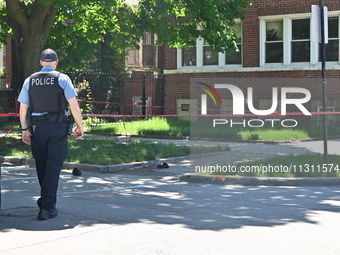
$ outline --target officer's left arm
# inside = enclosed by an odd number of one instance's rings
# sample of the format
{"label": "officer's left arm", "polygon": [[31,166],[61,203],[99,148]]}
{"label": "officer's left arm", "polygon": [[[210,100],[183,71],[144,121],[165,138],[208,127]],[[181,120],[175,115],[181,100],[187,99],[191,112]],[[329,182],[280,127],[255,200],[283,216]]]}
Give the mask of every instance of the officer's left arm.
{"label": "officer's left arm", "polygon": [[84,130],[82,122],[82,118],[81,113],[78,102],[76,98],[77,97],[73,97],[68,100],[72,114],[77,124],[77,126],[74,132],[74,136],[78,139],[82,138],[84,134]]}
{"label": "officer's left arm", "polygon": [[20,118],[21,128],[25,130],[22,131],[22,141],[26,144],[30,145],[31,143],[31,139],[29,131],[27,128],[28,128],[27,118],[27,114],[29,106],[29,105],[22,103],[20,105],[19,115],[20,113]]}
{"label": "officer's left arm", "polygon": [[71,80],[68,76],[62,73],[59,76],[59,84],[64,90],[64,95],[70,106],[71,112],[77,125],[77,126],[74,132],[74,136],[78,139],[82,138],[84,134],[84,128],[82,122],[82,118],[81,113],[77,99],[76,100],[77,94]]}

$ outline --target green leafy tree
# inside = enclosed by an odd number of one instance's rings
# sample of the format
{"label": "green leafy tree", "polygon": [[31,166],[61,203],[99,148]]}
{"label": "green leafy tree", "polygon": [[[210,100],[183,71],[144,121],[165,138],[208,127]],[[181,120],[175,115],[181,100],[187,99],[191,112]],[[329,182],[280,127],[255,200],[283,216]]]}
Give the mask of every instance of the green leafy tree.
{"label": "green leafy tree", "polygon": [[119,72],[124,69],[123,62],[127,49],[139,47],[137,43],[143,35],[141,28],[134,20],[135,15],[135,8],[121,0],[112,0],[105,3],[96,1],[89,1],[86,3],[79,1],[72,11],[59,9],[57,13],[55,25],[47,42],[47,45],[58,50],[68,61],[60,61],[60,68],[63,70],[72,70],[74,71],[87,69],[92,71],[113,72]]}
{"label": "green leafy tree", "polygon": [[88,60],[96,59],[93,48],[93,44],[104,42],[107,33],[116,39],[109,45],[119,53],[124,49],[136,45],[136,41],[140,38],[141,32],[135,27],[134,23],[129,22],[130,18],[134,13],[132,6],[126,4],[120,0],[104,0],[100,1],[92,0],[8,0],[0,2],[0,23],[3,43],[6,33],[12,33],[15,42],[16,70],[16,75],[22,80],[33,72],[39,70],[39,60],[42,49],[47,46],[54,47],[59,53],[61,60],[66,59],[68,61],[61,61],[61,68],[78,69],[83,68]]}
{"label": "green leafy tree", "polygon": [[179,47],[195,45],[196,38],[204,38],[207,43],[211,45],[213,50],[222,52],[226,50],[231,51],[236,49],[235,34],[232,27],[235,25],[235,18],[244,19],[244,14],[243,9],[250,5],[251,0],[140,0],[138,8],[138,14],[139,22],[143,27],[147,27],[149,32],[157,34],[158,40],[157,44],[161,44],[167,41],[171,47]]}
{"label": "green leafy tree", "polygon": [[[57,8],[52,2],[47,0],[43,1],[29,1],[7,0],[1,2],[1,8],[0,12],[2,15],[0,16],[2,32],[7,33],[12,33],[15,40],[15,52],[17,63],[21,62],[17,66],[17,75],[23,77],[23,74],[27,75],[37,67],[40,53],[48,37],[53,26],[55,16]],[[5,35],[4,34],[0,37],[4,39]]]}
{"label": "green leafy tree", "polygon": [[[105,56],[95,53],[103,47],[108,47],[116,60],[112,63],[104,63],[109,68],[119,68],[116,63],[123,59],[127,49],[137,47],[137,43],[145,31],[158,35],[158,45],[167,42],[173,47],[193,45],[195,37],[203,37],[215,50],[220,51],[235,49],[234,34],[232,30],[234,23],[234,18],[243,18],[241,8],[245,7],[251,2],[247,0],[141,0],[136,8],[122,0],[0,0],[0,41],[5,42],[6,33],[11,33],[15,41],[16,75],[21,81],[33,72],[39,70],[39,59],[41,51],[47,46],[52,47],[59,52],[61,59],[60,65],[64,69],[71,69],[75,70],[85,68],[89,60],[94,62]],[[101,66],[91,65],[95,69]]]}

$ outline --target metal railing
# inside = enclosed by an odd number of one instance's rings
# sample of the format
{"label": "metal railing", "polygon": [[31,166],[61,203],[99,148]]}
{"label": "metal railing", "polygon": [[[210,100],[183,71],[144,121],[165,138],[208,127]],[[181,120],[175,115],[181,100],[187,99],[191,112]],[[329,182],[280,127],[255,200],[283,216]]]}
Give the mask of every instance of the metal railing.
{"label": "metal railing", "polygon": [[12,86],[11,85],[11,77],[7,76],[4,76],[0,77],[0,90],[11,90]]}

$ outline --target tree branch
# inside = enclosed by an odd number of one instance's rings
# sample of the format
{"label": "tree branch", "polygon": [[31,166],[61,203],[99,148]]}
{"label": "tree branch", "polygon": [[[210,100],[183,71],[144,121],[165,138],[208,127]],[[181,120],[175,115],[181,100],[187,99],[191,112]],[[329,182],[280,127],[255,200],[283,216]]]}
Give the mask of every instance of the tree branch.
{"label": "tree branch", "polygon": [[43,23],[42,30],[42,39],[44,44],[50,34],[51,30],[53,26],[53,24],[55,17],[57,9],[54,5],[50,6],[49,11]]}
{"label": "tree branch", "polygon": [[19,0],[6,0],[6,6],[7,12],[11,19],[13,19],[22,27],[27,27],[27,21],[26,17],[22,14],[20,6],[21,4]]}
{"label": "tree branch", "polygon": [[[32,9],[30,17],[31,17],[30,19],[32,27],[40,27],[44,24],[46,17],[47,19],[49,14],[50,16],[50,12],[51,4],[50,6],[35,2]],[[54,20],[54,15],[53,18]]]}
{"label": "tree branch", "polygon": [[28,10],[26,4],[25,3],[20,1],[19,4],[22,11],[26,18],[30,17],[29,16]]}

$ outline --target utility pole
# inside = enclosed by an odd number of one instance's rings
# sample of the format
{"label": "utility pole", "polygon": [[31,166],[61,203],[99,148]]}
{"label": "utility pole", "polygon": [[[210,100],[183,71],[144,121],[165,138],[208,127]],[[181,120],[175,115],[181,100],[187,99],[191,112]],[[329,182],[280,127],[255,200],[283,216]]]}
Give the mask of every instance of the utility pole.
{"label": "utility pole", "polygon": [[[327,82],[326,77],[326,58],[325,37],[325,15],[324,0],[320,0],[320,17],[321,45],[321,54],[322,76],[322,84],[323,106],[323,112],[327,112],[327,95],[326,86]],[[323,114],[323,125],[324,147],[324,163],[328,165],[328,147],[327,143],[328,137],[328,116],[325,114]]]}

